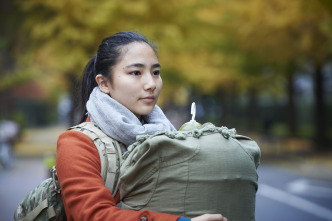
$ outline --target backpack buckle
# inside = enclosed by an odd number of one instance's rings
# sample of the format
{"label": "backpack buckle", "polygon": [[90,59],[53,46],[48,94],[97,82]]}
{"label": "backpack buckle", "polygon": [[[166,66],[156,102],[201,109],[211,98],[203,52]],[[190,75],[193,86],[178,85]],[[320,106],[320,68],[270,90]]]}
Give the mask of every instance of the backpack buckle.
{"label": "backpack buckle", "polygon": [[60,194],[61,190],[59,183],[60,182],[56,182],[58,181],[57,176],[56,170],[56,166],[53,166],[51,170],[53,185],[54,183],[54,188],[56,192]]}

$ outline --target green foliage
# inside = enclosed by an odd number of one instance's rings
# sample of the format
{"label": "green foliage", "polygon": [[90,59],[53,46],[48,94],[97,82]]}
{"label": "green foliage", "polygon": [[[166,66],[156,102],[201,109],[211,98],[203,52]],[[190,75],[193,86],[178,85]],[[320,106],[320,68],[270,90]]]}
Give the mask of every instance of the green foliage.
{"label": "green foliage", "polygon": [[289,134],[289,130],[287,124],[281,123],[277,123],[273,124],[270,130],[271,135],[278,137],[287,137]]}
{"label": "green foliage", "polygon": [[314,138],[315,134],[315,127],[314,129],[313,125],[302,125],[300,126],[299,127],[298,132],[298,136],[303,138],[312,139]]}
{"label": "green foliage", "polygon": [[[127,0],[123,1],[111,1],[99,0],[94,2],[75,0],[69,2],[64,0],[52,1],[31,0],[22,2],[17,0],[16,6],[24,18],[20,30],[26,37],[20,40],[24,43],[24,54],[29,57],[28,61],[21,61],[24,67],[28,65],[47,72],[52,78],[58,78],[62,75],[80,75],[89,58],[93,56],[101,39],[113,33],[126,30],[133,31],[137,30],[141,31],[151,39],[158,42],[160,49],[160,59],[163,66],[180,76],[178,84],[185,83],[199,85],[200,90],[212,94],[220,87],[228,88],[229,82],[240,82],[241,87],[248,88],[258,83],[238,76],[254,75],[256,80],[264,75],[262,70],[268,66],[282,65],[292,59],[307,56],[302,53],[320,54],[324,50],[319,43],[326,40],[319,27],[327,24],[328,15],[316,4],[298,0],[286,3],[275,0],[271,2],[261,0],[239,1],[211,1],[195,0],[178,2],[173,0],[163,4],[156,0],[140,1]],[[172,83],[165,86],[176,88]],[[272,77],[281,73],[277,71]]]}
{"label": "green foliage", "polygon": [[55,164],[56,161],[55,156],[51,155],[49,156],[44,159],[44,163],[47,169],[50,169],[48,170],[52,169],[52,168]]}

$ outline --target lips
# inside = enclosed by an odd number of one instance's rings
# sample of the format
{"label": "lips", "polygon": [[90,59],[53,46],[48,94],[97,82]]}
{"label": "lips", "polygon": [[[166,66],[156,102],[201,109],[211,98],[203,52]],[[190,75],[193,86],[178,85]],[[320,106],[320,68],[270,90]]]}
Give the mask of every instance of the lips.
{"label": "lips", "polygon": [[149,96],[139,99],[141,100],[148,103],[152,102],[156,99],[155,98],[154,96]]}

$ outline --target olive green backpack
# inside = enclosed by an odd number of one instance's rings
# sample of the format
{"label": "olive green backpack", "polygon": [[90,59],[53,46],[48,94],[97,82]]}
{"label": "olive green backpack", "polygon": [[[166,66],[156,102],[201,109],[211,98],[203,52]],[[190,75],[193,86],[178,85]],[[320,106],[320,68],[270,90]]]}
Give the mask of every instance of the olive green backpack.
{"label": "olive green backpack", "polygon": [[[66,216],[61,195],[61,191],[56,172],[55,165],[52,170],[52,177],[45,180],[27,195],[17,208],[14,214],[14,220],[29,221],[35,220],[38,221],[45,221],[49,220],[60,221],[66,220]],[[80,131],[88,136],[93,141],[99,152],[101,163],[101,175],[107,188],[112,192],[114,197],[118,191],[117,182],[118,184],[120,162],[122,161],[122,153],[120,143],[112,139],[102,132],[94,123],[89,122],[85,122],[76,126],[69,128],[71,130]]]}
{"label": "olive green backpack", "polygon": [[193,129],[185,131],[164,132],[151,136],[142,136],[138,138],[138,142],[128,147],[128,152],[124,154],[124,158],[120,170],[119,186],[122,209],[141,210],[147,209],[151,211],[173,214],[190,218],[207,213],[220,213],[232,221],[255,221],[255,201],[258,182],[257,168],[260,161],[260,150],[256,142],[245,136],[237,135],[235,129],[229,129],[225,127],[216,127],[209,123],[199,126],[194,122],[186,126]]}

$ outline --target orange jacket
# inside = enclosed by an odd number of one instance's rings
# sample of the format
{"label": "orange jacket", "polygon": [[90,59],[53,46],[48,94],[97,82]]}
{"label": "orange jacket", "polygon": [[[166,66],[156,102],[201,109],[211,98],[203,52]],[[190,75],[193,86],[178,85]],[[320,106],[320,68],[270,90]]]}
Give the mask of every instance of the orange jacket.
{"label": "orange jacket", "polygon": [[101,166],[98,150],[88,136],[78,131],[66,131],[60,135],[57,145],[56,165],[58,177],[61,186],[64,205],[68,221],[76,220],[81,221],[87,220],[89,221],[104,220],[120,221],[143,220],[170,221],[176,221],[180,216],[152,212],[146,210],[142,211],[124,210],[119,209],[116,205],[119,201],[119,192],[114,199],[111,193],[105,186],[100,174]]}

